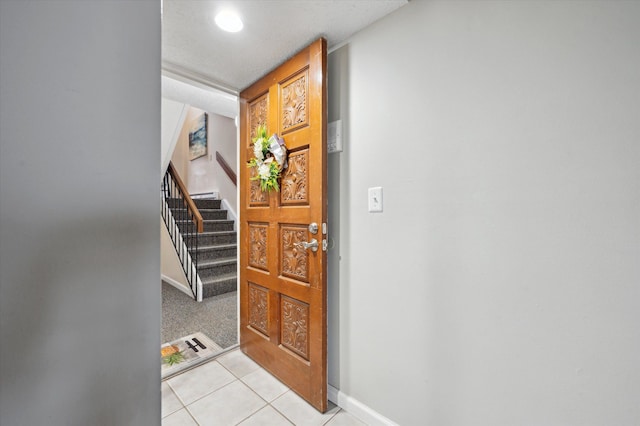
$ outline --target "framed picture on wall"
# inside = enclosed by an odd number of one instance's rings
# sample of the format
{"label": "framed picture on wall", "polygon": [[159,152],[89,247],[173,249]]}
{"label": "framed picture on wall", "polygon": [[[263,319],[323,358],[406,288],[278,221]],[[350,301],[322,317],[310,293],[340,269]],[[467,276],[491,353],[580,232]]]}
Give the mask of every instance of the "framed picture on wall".
{"label": "framed picture on wall", "polygon": [[201,115],[196,117],[190,124],[189,135],[189,159],[193,160],[203,156],[207,155],[207,113],[202,113]]}

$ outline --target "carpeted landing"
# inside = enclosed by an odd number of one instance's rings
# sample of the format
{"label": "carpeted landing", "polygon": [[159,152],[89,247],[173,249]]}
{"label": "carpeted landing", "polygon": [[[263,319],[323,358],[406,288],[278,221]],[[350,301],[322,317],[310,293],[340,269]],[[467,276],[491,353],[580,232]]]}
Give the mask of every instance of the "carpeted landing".
{"label": "carpeted landing", "polygon": [[163,343],[174,341],[182,337],[201,332],[222,348],[228,348],[238,342],[237,329],[237,292],[227,293],[205,299],[203,302],[197,302],[179,290],[168,284],[162,282],[162,324],[161,335]]}

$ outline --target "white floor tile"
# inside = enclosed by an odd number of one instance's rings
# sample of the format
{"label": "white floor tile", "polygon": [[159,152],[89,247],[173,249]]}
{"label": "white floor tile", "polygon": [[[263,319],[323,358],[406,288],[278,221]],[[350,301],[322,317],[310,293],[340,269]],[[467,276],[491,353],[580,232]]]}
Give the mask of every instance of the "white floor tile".
{"label": "white floor tile", "polygon": [[225,426],[234,425],[247,418],[267,404],[263,400],[244,384],[238,380],[234,382],[195,402],[187,407],[187,408],[201,426],[212,426],[216,425]]}
{"label": "white floor tile", "polygon": [[183,408],[184,408],[182,404],[168,384],[168,383],[162,381],[161,387],[162,399],[161,408],[162,416],[163,418]]}
{"label": "white floor tile", "polygon": [[352,415],[348,413],[342,410],[336,414],[325,426],[365,426],[367,425]]}
{"label": "white floor tile", "polygon": [[208,394],[237,379],[217,362],[213,361],[181,374],[168,380],[168,383],[180,399],[185,406]]}
{"label": "white floor tile", "polygon": [[249,373],[258,369],[259,365],[257,364],[238,349],[224,355],[221,357],[217,358],[217,361],[234,374],[236,377],[241,378]]}
{"label": "white floor tile", "polygon": [[271,406],[267,406],[262,409],[238,425],[241,426],[291,426],[292,424],[284,417],[273,408]]}
{"label": "white floor tile", "polygon": [[339,411],[339,407],[335,406],[323,414],[319,412],[300,397],[292,391],[289,391],[271,403],[274,408],[275,408],[297,426],[320,426],[326,423]]}
{"label": "white floor tile", "polygon": [[199,426],[193,419],[187,411],[188,410],[184,409],[184,408],[162,419],[162,426]]}
{"label": "white floor tile", "polygon": [[251,388],[259,395],[269,403],[287,391],[289,388],[282,383],[266,371],[260,368],[244,376],[241,380]]}

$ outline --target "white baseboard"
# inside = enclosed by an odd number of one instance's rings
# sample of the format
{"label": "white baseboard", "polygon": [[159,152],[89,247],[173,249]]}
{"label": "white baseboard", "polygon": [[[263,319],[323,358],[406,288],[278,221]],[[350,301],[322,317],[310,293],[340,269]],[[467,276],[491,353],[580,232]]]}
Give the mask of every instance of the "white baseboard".
{"label": "white baseboard", "polygon": [[219,199],[219,191],[210,191],[212,192],[207,192],[199,193],[189,194],[192,199]]}
{"label": "white baseboard", "polygon": [[234,231],[237,231],[237,215],[234,208],[230,205],[226,198],[221,200],[221,208],[227,210],[229,218],[229,219],[234,221]]}
{"label": "white baseboard", "polygon": [[375,426],[398,426],[397,424],[359,401],[344,393],[329,384],[328,389],[328,399],[333,402],[338,406],[368,425]]}
{"label": "white baseboard", "polygon": [[193,294],[190,289],[190,288],[179,282],[163,274],[161,274],[161,280],[183,292],[189,296],[189,297],[193,298]]}

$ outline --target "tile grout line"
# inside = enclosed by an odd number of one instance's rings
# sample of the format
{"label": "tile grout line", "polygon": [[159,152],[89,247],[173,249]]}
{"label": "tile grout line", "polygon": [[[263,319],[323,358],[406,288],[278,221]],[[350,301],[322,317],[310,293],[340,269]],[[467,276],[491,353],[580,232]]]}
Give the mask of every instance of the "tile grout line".
{"label": "tile grout line", "polygon": [[[228,368],[223,364],[216,360],[219,364],[235,377],[238,379],[236,380],[241,380],[241,378],[251,373],[251,372],[248,373],[241,377],[236,374]],[[242,353],[242,352],[238,352],[240,353],[244,356],[247,356],[243,354]],[[260,368],[259,364],[256,370]],[[231,353],[234,351],[231,351],[227,353]],[[255,363],[255,361],[251,360],[251,361]],[[252,372],[255,371],[254,369]]]}
{"label": "tile grout line", "polygon": [[[201,397],[189,404],[184,406],[184,407],[196,423],[199,426],[200,426],[200,424],[190,411],[189,406],[213,394],[214,393],[219,391],[235,383],[235,382],[239,382],[243,384],[248,387],[252,392],[254,390],[250,388],[250,387],[243,383],[240,379],[236,378],[236,379],[211,392]],[[254,414],[258,411],[265,407],[263,406],[257,410],[250,415],[249,417]],[[246,420],[248,417],[242,420],[242,421]]]}
{"label": "tile grout line", "polygon": [[[254,415],[268,406],[270,407],[283,417],[290,423],[295,426],[295,424],[289,417],[272,405],[272,403],[279,399],[287,393],[291,391],[297,396],[294,391],[275,377],[258,365],[256,369],[247,373],[242,376],[237,375],[223,364],[216,358],[206,363],[217,363],[226,371],[230,373],[235,378],[230,382],[205,394],[188,404],[186,404],[167,380],[168,387],[181,404],[181,408],[163,417],[163,419],[172,415],[184,408],[188,414],[196,424],[200,426],[200,423],[195,418],[189,409],[189,406],[214,393],[236,382],[236,381],[247,387],[250,391],[263,401],[265,404],[253,412],[236,424],[237,425],[247,420]],[[241,379],[258,370],[262,370],[286,387],[285,391],[276,397],[270,402],[257,393],[251,386]],[[322,426],[326,425],[341,411],[345,411],[337,405],[338,410],[320,425]],[[194,370],[203,365],[200,365],[192,370]],[[246,356],[242,352],[238,352],[242,355]],[[232,350],[226,353],[234,352]],[[308,404],[305,400],[303,403]]]}
{"label": "tile grout line", "polygon": [[[275,410],[275,407],[271,406],[271,403],[264,398],[255,391],[250,385],[246,383],[239,376],[238,380],[244,385],[248,388],[256,395],[265,402],[266,405],[261,407],[257,410],[236,424],[236,426],[247,420],[258,412],[262,410],[268,406],[272,407]],[[269,374],[266,370],[259,366],[258,368],[251,372],[244,375],[243,378],[254,372],[260,370],[262,370]],[[281,395],[277,396],[274,400],[279,398],[290,389],[287,386],[287,391],[283,392]],[[280,413],[287,421],[293,424],[288,417],[284,416],[284,414]]]}
{"label": "tile grout line", "polygon": [[[250,386],[243,381],[242,382],[242,378],[261,368],[260,366],[255,370],[246,374],[241,377],[233,372],[223,364],[215,360],[211,362],[216,362],[223,368],[231,374],[235,379],[219,388],[214,390],[192,402],[187,405],[185,405],[181,398],[178,397],[179,401],[183,404],[183,406],[198,425],[200,425],[199,423],[192,414],[189,409],[189,406],[214,393],[221,390],[230,385],[236,382],[240,383],[246,387],[254,394],[264,402],[265,404],[244,418],[240,422],[236,423],[239,424],[246,420],[267,406],[270,405],[268,401],[263,398]],[[170,389],[175,392],[168,382]],[[288,421],[290,420],[285,417]]]}
{"label": "tile grout line", "polygon": [[255,390],[245,383],[239,378],[238,377],[238,381],[248,388],[248,389],[262,400],[267,405],[264,405],[241,420],[240,422],[236,423],[236,425],[238,425],[269,405],[268,401],[267,401],[258,394]]}
{"label": "tile grout line", "polygon": [[[274,410],[285,418],[285,420],[295,426],[292,420],[283,413],[281,412],[268,401],[260,395],[249,385],[243,381],[241,377],[237,379],[240,381],[259,397],[264,401],[265,401],[267,405],[274,409]],[[269,372],[258,365],[258,368],[250,373],[245,374],[243,377],[245,377],[255,371],[260,370],[264,371],[276,380],[284,385],[284,384]],[[272,402],[278,399],[291,390],[288,386],[287,389],[281,394],[276,397]],[[262,407],[250,416],[242,420],[239,424],[246,420],[253,415],[266,407]],[[236,375],[235,374],[229,370],[232,374]],[[240,352],[245,356],[242,352]]]}
{"label": "tile grout line", "polygon": [[[216,360],[218,363],[237,379],[233,381],[239,381],[248,388],[261,399],[265,402],[266,405],[261,407],[257,410],[236,424],[236,426],[245,421],[255,414],[263,409],[268,405],[285,418],[285,420],[295,426],[292,420],[283,413],[281,412],[268,401],[260,395],[249,385],[242,380],[242,378],[258,370],[262,370],[281,383],[281,382],[267,371],[258,365],[256,369],[240,377],[228,368],[223,364]],[[276,397],[273,401],[278,399],[291,390],[288,386],[287,389],[281,394]],[[246,357],[240,350],[239,353]],[[334,417],[332,416],[328,421]],[[255,363],[252,359],[251,361]],[[234,382],[228,383],[230,384]],[[226,387],[226,385],[222,387]]]}
{"label": "tile grout line", "polygon": [[[235,379],[207,393],[196,399],[188,404],[186,404],[173,388],[170,383],[167,382],[169,386],[174,393],[176,395],[178,399],[183,405],[186,408],[190,405],[198,401],[227,386],[233,383],[234,382],[239,380],[236,376],[231,373],[235,378]],[[225,367],[220,364],[223,368]],[[216,362],[218,361],[213,361]]]}
{"label": "tile grout line", "polygon": [[169,384],[167,382],[167,385],[169,389],[176,399],[180,403],[181,407],[166,415],[161,418],[163,419],[170,416],[170,415],[174,414],[184,408],[186,408],[186,407],[183,402],[179,397],[177,394]]}
{"label": "tile grout line", "polygon": [[336,406],[338,409],[324,424],[323,422],[323,426],[328,424],[329,422],[333,420],[338,413],[342,411],[342,410],[343,409],[336,405]]}
{"label": "tile grout line", "polygon": [[194,421],[197,426],[201,426],[199,422],[197,421],[188,408],[170,385],[168,382],[167,384],[170,390],[182,406],[182,407],[162,417],[161,420],[162,421],[172,415],[184,409],[185,411],[189,416]]}
{"label": "tile grout line", "polygon": [[[288,417],[274,406],[273,406],[270,404],[269,404],[275,411],[281,415],[290,423],[295,426],[295,423]],[[280,398],[282,395],[275,399],[274,400],[274,401]]]}
{"label": "tile grout line", "polygon": [[[161,419],[163,419],[175,413],[180,410],[180,409],[185,408],[184,405],[177,395],[169,385],[167,384],[168,387],[171,393],[178,401],[181,405],[182,407],[175,410],[163,416],[161,412]],[[161,390],[161,397],[162,395],[162,388]],[[161,403],[161,407],[162,409],[162,405]]]}
{"label": "tile grout line", "polygon": [[197,426],[201,426],[201,425],[194,416],[188,408],[188,407],[185,406],[185,409],[189,416],[190,416]]}
{"label": "tile grout line", "polygon": [[[169,381],[170,379],[166,380],[167,384],[178,400],[191,416],[193,418],[188,408],[188,406],[195,403],[217,391],[222,389],[235,382],[235,381],[239,381],[253,392],[257,394],[252,388],[242,381],[240,377],[224,365],[218,361],[218,357],[214,358],[204,363],[186,371],[192,371],[206,364],[215,363],[219,365],[225,370],[231,374],[234,378],[231,382],[227,383],[222,386],[207,393],[196,399],[188,404],[183,400],[175,390]],[[234,348],[221,355],[220,353],[220,357],[233,352],[239,348]],[[265,400],[259,395],[258,395],[267,405],[269,402]],[[173,377],[178,377],[181,373]],[[251,373],[246,373],[243,377]],[[261,368],[259,365],[256,370]],[[180,410],[176,410],[173,414]],[[168,415],[162,418],[170,416]]]}
{"label": "tile grout line", "polygon": [[[286,421],[295,426],[295,423],[285,414],[260,395],[249,385],[237,377],[236,379],[209,393],[195,400],[186,406],[180,397],[176,393],[169,384],[170,389],[177,398],[180,403],[181,403],[182,407],[163,417],[164,419],[174,414],[183,409],[187,412],[187,413],[198,426],[200,426],[200,424],[190,411],[189,406],[210,395],[232,384],[237,381],[241,383],[262,400],[265,404],[237,423],[236,426],[247,420],[265,408],[270,407],[284,418]],[[340,411],[344,411],[340,407],[336,405],[338,409],[334,414],[321,424],[321,426],[327,425]],[[288,392],[293,390],[286,388],[288,389],[271,401],[274,402],[279,399]]]}
{"label": "tile grout line", "polygon": [[[288,392],[291,391],[297,396],[295,392],[266,370],[259,365],[255,370],[245,374],[241,377],[237,375],[223,364],[215,360],[224,368],[237,378],[237,380],[246,386],[255,394],[267,404],[254,412],[235,425],[237,426],[267,406],[269,406],[286,419],[290,423],[295,426],[293,420],[288,417],[255,391],[252,387],[241,379],[258,370],[264,371],[287,388],[288,389],[271,401],[274,402],[279,399]],[[335,413],[319,426],[324,426],[334,418],[342,409],[336,405],[338,409]],[[240,354],[248,358],[245,354],[239,351]],[[307,401],[303,401],[306,405]],[[234,352],[232,350],[228,353]],[[251,361],[255,363],[252,359]]]}
{"label": "tile grout line", "polygon": [[[324,426],[329,422],[341,411],[343,411],[342,408],[336,405],[337,411],[323,423],[319,426]],[[295,422],[287,416],[270,403],[269,404],[273,409],[284,417],[288,421],[295,426]],[[300,396],[291,389],[289,387],[288,390],[273,400],[272,402],[274,402],[282,397],[291,390],[295,396],[299,397]],[[315,408],[303,400],[303,404],[304,403],[315,409]],[[322,412],[321,415],[325,415]]]}

